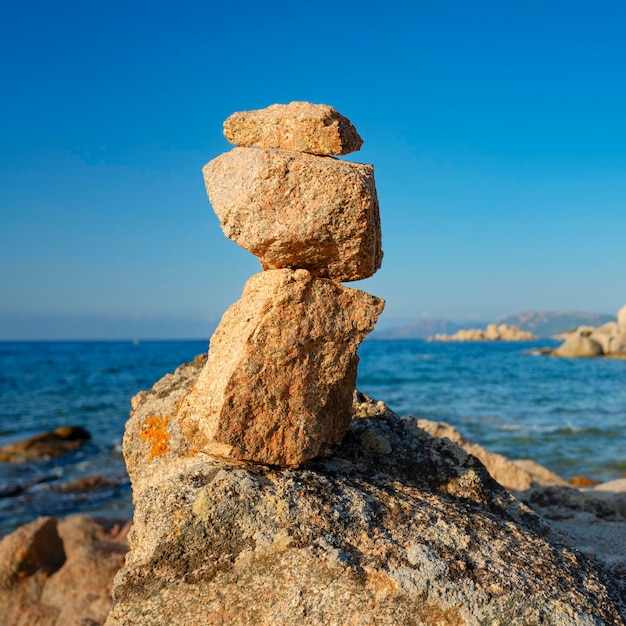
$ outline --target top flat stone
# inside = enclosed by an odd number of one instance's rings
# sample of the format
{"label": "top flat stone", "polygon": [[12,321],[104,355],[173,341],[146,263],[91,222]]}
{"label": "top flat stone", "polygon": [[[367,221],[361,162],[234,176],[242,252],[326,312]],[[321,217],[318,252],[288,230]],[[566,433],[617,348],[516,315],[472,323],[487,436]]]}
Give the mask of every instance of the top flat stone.
{"label": "top flat stone", "polygon": [[350,121],[331,106],[304,102],[293,102],[289,104],[275,104],[263,109],[233,113],[224,123],[224,135],[233,144],[239,147],[255,147],[283,149],[319,155],[345,155],[360,149],[363,141]]}

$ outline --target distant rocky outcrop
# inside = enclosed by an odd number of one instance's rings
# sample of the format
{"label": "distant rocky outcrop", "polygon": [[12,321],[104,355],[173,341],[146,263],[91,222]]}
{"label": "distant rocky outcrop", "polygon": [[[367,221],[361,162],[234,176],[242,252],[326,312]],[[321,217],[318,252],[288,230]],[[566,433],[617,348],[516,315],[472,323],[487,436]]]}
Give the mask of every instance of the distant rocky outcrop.
{"label": "distant rocky outcrop", "polygon": [[429,337],[429,341],[456,342],[489,341],[531,341],[538,338],[530,332],[524,331],[517,327],[504,324],[490,324],[484,329],[462,329],[451,335],[441,334],[437,334],[433,337]]}
{"label": "distant rocky outcrop", "polygon": [[531,332],[539,337],[547,338],[576,329],[582,325],[599,326],[614,319],[611,315],[599,314],[578,311],[558,312],[534,311],[527,311],[522,313],[505,317],[496,321],[497,324],[505,324],[514,325],[523,330]]}
{"label": "distant rocky outcrop", "polygon": [[617,320],[607,322],[598,327],[582,326],[568,336],[562,345],[552,351],[553,356],[564,357],[586,357],[607,356],[621,358],[626,358],[626,305],[617,313]]}
{"label": "distant rocky outcrop", "polygon": [[[367,624],[505,624],[513,626],[532,623],[564,625],[621,623],[626,617],[621,576],[586,557],[490,477],[482,463],[448,439],[427,435],[414,417],[399,418],[383,405],[356,394],[352,421],[342,444],[297,469],[221,461],[201,452],[191,453],[176,417],[178,404],[200,375],[205,359],[198,359],[164,378],[151,391],[135,397],[125,445],[136,508],[127,561],[115,580],[113,608],[107,626],[143,624],[346,624],[360,621]],[[168,424],[163,436],[168,445],[155,455],[150,436],[144,442],[138,434],[149,431],[145,417],[157,413]]]}

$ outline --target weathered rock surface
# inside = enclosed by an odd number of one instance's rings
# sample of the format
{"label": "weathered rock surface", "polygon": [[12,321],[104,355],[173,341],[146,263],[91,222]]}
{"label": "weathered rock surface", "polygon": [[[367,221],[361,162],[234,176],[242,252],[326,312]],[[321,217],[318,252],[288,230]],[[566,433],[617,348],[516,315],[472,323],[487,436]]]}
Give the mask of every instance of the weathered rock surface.
{"label": "weathered rock surface", "polygon": [[41,433],[20,441],[7,444],[0,449],[0,462],[20,462],[39,459],[59,457],[84,445],[91,437],[90,433],[85,429],[79,426],[61,426],[52,431]]}
{"label": "weathered rock surface", "polygon": [[[365,401],[355,406],[356,415],[343,442],[331,455],[311,461],[299,470],[223,462],[200,453],[190,457],[180,431],[171,430],[168,450],[154,461],[132,464],[136,510],[127,563],[115,579],[113,607],[107,625],[204,624],[306,625],[363,624],[453,625],[506,624],[585,625],[625,623],[626,609],[620,587],[591,559],[564,544],[549,526],[489,477],[482,463],[452,442],[425,434],[413,417],[399,418],[380,404]],[[142,403],[152,402],[162,415],[174,415],[180,399],[201,373],[202,361],[196,359],[135,400],[135,412]]]}
{"label": "weathered rock surface", "polygon": [[343,155],[359,150],[363,142],[351,122],[332,107],[327,105],[304,102],[293,102],[287,105],[275,104],[264,109],[234,113],[224,122],[224,135],[233,145],[245,147],[277,148],[321,155]]}
{"label": "weathered rock surface", "polygon": [[451,335],[443,334],[438,334],[428,339],[431,341],[510,341],[531,341],[537,339],[535,335],[516,326],[504,324],[490,324],[484,329],[462,329]]}
{"label": "weathered rock surface", "polygon": [[211,340],[208,361],[191,392],[183,401],[177,416],[187,441],[193,449],[223,457],[284,466],[297,466],[319,454],[327,445],[339,444],[350,423],[358,359],[356,352],[365,335],[371,331],[384,306],[384,301],[359,290],[348,288],[326,279],[314,278],[305,270],[273,270],[255,275],[247,282],[241,299],[228,310]]}
{"label": "weathered rock surface", "polygon": [[226,236],[259,258],[263,269],[308,269],[313,275],[341,281],[359,280],[371,276],[381,265],[382,255],[379,209],[372,166],[281,150],[235,148],[209,162],[203,170],[208,195]]}
{"label": "weathered rock surface", "polygon": [[50,517],[41,518],[4,537],[0,543],[0,625],[22,625],[57,626],[81,624],[93,626],[104,623],[112,605],[111,590],[114,576],[123,564],[128,547],[126,536],[129,527],[128,523],[79,515],[74,515],[60,521]]}

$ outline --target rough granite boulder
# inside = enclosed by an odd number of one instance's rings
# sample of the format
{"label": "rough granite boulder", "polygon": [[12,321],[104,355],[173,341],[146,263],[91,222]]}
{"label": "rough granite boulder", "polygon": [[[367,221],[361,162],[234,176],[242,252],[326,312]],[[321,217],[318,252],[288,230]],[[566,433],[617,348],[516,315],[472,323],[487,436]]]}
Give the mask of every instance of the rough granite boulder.
{"label": "rough granite boulder", "polygon": [[[179,429],[172,428],[167,450],[155,460],[134,438],[133,486],[136,509],[127,562],[114,581],[114,605],[107,626],[132,625],[345,625],[505,625],[586,626],[624,623],[626,608],[622,591],[596,562],[561,542],[549,526],[490,477],[481,462],[449,440],[432,437],[419,428],[414,417],[402,418],[360,396],[355,403],[354,418],[342,443],[330,454],[295,470],[220,461],[201,453],[191,457]],[[135,399],[135,414],[148,402],[163,415],[175,415],[181,397],[193,386],[204,364],[198,358]]]}
{"label": "rough granite boulder", "polygon": [[0,625],[30,626],[93,625],[103,624],[111,608],[111,590],[114,577],[123,564],[128,547],[126,537],[130,524],[123,521],[92,518],[85,515],[73,515],[61,520],[49,517],[40,518],[4,537],[0,543]]}
{"label": "rough granite boulder", "polygon": [[23,440],[7,444],[0,448],[0,462],[11,462],[15,463],[50,458],[56,458],[82,447],[91,437],[90,433],[85,429],[79,426],[61,426],[52,431],[43,432]]}
{"label": "rough granite boulder", "polygon": [[289,104],[274,104],[264,109],[234,113],[224,122],[224,136],[236,146],[284,149],[320,155],[343,155],[359,150],[363,142],[351,122],[332,107],[327,105],[304,102],[293,102]]}
{"label": "rough granite boulder", "polygon": [[284,466],[297,466],[317,455],[326,447],[340,442],[350,423],[358,360],[356,352],[365,335],[371,331],[384,306],[384,301],[362,291],[343,286],[327,279],[314,278],[305,270],[272,270],[255,275],[246,282],[241,299],[229,308],[211,340],[208,360],[193,389],[181,404],[177,417],[187,441],[195,451],[204,451],[217,456]]}
{"label": "rough granite boulder", "polygon": [[226,236],[259,258],[263,269],[306,269],[316,276],[342,281],[360,280],[372,276],[381,265],[382,256],[379,208],[372,165],[355,163],[281,150],[236,148],[208,162],[202,170],[209,198]]}

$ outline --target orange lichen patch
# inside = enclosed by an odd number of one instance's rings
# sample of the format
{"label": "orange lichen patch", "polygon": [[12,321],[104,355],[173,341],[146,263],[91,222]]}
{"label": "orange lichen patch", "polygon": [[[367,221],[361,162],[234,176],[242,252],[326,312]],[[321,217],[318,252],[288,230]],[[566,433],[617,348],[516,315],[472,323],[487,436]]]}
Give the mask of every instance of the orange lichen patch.
{"label": "orange lichen patch", "polygon": [[151,449],[149,455],[149,461],[166,453],[170,450],[169,442],[170,436],[167,431],[167,427],[169,423],[169,417],[157,416],[149,416],[144,423],[144,431],[139,435],[142,441],[151,445]]}
{"label": "orange lichen patch", "polygon": [[570,479],[569,483],[575,487],[587,487],[597,485],[600,483],[597,481],[585,476],[575,476]]}

